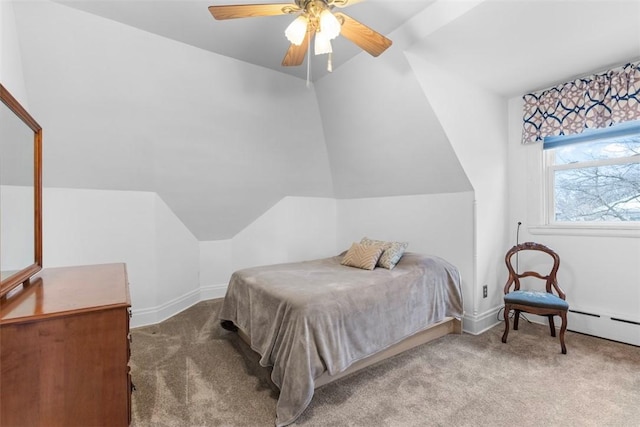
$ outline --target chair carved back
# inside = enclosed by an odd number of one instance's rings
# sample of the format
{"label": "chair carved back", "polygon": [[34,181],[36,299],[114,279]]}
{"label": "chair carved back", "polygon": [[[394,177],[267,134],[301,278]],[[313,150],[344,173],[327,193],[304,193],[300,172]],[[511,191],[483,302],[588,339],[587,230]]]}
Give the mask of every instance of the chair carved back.
{"label": "chair carved back", "polygon": [[[558,284],[556,275],[560,265],[560,259],[558,254],[548,247],[542,244],[534,242],[526,242],[514,246],[505,254],[505,262],[508,270],[509,276],[504,288],[504,294],[510,293],[512,285],[515,291],[520,290],[520,279],[528,277],[534,277],[545,281],[545,288],[547,293],[553,293],[552,288],[556,292],[561,299],[566,299],[565,294]],[[546,276],[535,271],[526,271],[519,274],[514,267],[512,260],[513,256],[523,251],[538,251],[548,254],[553,260],[553,265],[549,273]]]}

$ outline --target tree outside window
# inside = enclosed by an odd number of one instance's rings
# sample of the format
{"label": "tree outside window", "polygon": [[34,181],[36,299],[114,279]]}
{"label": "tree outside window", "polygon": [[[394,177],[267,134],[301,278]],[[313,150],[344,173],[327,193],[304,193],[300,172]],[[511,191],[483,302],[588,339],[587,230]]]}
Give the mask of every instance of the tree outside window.
{"label": "tree outside window", "polygon": [[554,137],[554,148],[546,149],[545,166],[547,173],[547,187],[550,222],[640,222],[640,125],[638,129],[612,136],[606,129],[601,132],[590,133],[588,138],[574,138],[574,141],[563,142],[563,137]]}

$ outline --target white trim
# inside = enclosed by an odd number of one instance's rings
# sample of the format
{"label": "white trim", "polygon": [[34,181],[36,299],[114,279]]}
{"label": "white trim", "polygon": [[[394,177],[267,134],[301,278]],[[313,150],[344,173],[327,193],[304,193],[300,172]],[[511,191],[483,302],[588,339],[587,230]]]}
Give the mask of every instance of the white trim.
{"label": "white trim", "polygon": [[226,295],[227,283],[223,284],[203,286],[158,306],[140,309],[132,309],[131,328],[153,325],[161,322],[175,315],[201,301],[212,299],[222,298]]}
{"label": "white trim", "polygon": [[225,282],[224,284],[211,285],[205,286],[200,286],[200,301],[207,300],[211,299],[224,298],[228,286]]}
{"label": "white trim", "polygon": [[[135,310],[132,310],[131,328],[134,328],[156,324],[173,316],[201,301],[220,298],[225,296],[228,284],[222,284],[203,286],[159,306]],[[466,313],[463,317],[463,331],[475,335],[479,335],[501,322],[496,317],[502,306],[498,306],[479,315],[475,316],[468,316]]]}
{"label": "white trim", "polygon": [[485,332],[501,322],[497,316],[503,305],[501,305],[488,310],[481,314],[474,316],[469,316],[465,313],[463,317],[463,331],[474,335],[478,335]]}
{"label": "white trim", "polygon": [[186,309],[200,301],[199,297],[200,293],[200,289],[198,288],[183,295],[158,306],[135,310],[137,309],[132,309],[131,328],[155,324],[167,319],[172,316]]}
{"label": "white trim", "polygon": [[616,225],[574,224],[568,225],[540,225],[527,227],[527,230],[534,235],[557,235],[580,236],[624,237],[636,238],[640,238],[640,226],[631,224],[627,225]]}
{"label": "white trim", "polygon": [[[567,229],[569,235],[605,235],[615,237],[629,237],[623,230],[636,230],[640,233],[640,221],[616,222],[591,221],[579,222],[561,222],[555,220],[556,211],[555,200],[556,191],[555,182],[556,171],[578,170],[603,166],[613,166],[640,163],[636,155],[628,155],[620,157],[556,164],[555,149],[561,147],[555,147],[551,149],[543,149],[542,164],[542,171],[544,182],[545,203],[544,210],[544,226]],[[604,141],[614,137],[608,136],[606,131],[589,142]],[[568,138],[584,136],[583,134],[569,135],[554,138]],[[581,234],[574,231],[574,227],[588,232],[588,234]],[[607,234],[609,229],[613,229],[613,234]],[[634,129],[639,125],[634,122]],[[597,129],[594,131],[601,131],[605,129]]]}

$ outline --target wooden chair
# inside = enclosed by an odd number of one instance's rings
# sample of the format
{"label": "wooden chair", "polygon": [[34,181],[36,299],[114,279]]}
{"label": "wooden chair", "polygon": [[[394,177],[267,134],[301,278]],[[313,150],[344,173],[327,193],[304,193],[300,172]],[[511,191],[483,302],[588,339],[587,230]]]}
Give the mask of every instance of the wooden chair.
{"label": "wooden chair", "polygon": [[[539,243],[527,242],[512,247],[505,256],[505,262],[508,268],[509,276],[504,288],[504,299],[505,307],[504,311],[505,329],[501,341],[506,344],[509,331],[509,312],[514,309],[514,316],[513,329],[517,331],[521,311],[548,317],[551,336],[555,338],[556,334],[554,316],[559,316],[562,320],[559,337],[563,354],[567,354],[564,337],[567,326],[567,313],[569,306],[565,299],[566,295],[558,285],[556,276],[560,262],[558,254],[548,247]],[[513,268],[512,257],[523,251],[539,251],[547,254],[553,258],[553,265],[548,275],[543,275],[534,271],[519,273]],[[545,291],[520,290],[520,278],[532,277],[543,280],[546,284]],[[553,294],[554,290],[558,295]]]}

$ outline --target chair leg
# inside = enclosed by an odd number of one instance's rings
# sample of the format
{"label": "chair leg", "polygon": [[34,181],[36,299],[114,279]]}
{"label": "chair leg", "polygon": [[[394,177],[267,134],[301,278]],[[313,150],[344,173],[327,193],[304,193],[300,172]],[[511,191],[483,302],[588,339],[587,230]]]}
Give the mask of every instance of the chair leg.
{"label": "chair leg", "polygon": [[562,323],[559,336],[561,345],[562,353],[562,354],[566,354],[567,352],[564,339],[565,335],[565,332],[567,328],[567,312],[565,311],[560,314],[561,320],[562,318]]}
{"label": "chair leg", "polygon": [[552,337],[554,337],[556,336],[556,332],[554,320],[554,315],[548,315],[550,331]]}
{"label": "chair leg", "polygon": [[519,324],[519,320],[521,311],[519,310],[514,310],[515,313],[514,318],[514,324],[513,328],[514,330],[518,330]]}
{"label": "chair leg", "polygon": [[505,343],[507,342],[507,338],[509,331],[509,319],[510,307],[509,305],[505,305],[504,313],[505,329],[502,338],[502,342]]}

